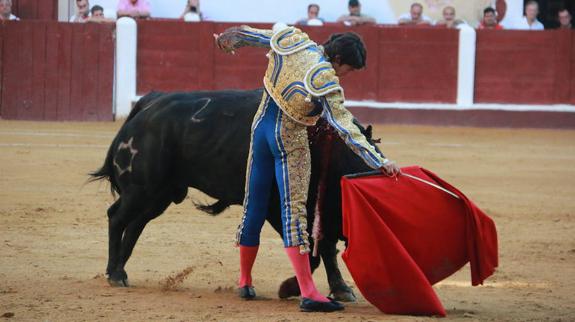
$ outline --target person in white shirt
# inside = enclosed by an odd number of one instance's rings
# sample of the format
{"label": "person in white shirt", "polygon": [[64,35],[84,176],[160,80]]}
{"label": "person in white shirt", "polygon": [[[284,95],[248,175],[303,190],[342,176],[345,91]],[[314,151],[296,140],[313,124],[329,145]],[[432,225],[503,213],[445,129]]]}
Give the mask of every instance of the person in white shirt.
{"label": "person in white shirt", "polygon": [[204,20],[200,8],[199,0],[188,0],[185,7],[184,11],[180,17],[180,19],[189,22],[198,22]]}
{"label": "person in white shirt", "polygon": [[535,1],[528,1],[525,6],[525,15],[517,24],[514,29],[523,30],[544,30],[544,26],[541,22],[537,20],[537,16],[539,12],[539,4]]}
{"label": "person in white shirt", "polygon": [[319,5],[315,4],[308,4],[307,18],[303,18],[297,21],[295,25],[314,26],[322,26],[324,23],[324,19],[320,18],[319,15],[320,8]]}
{"label": "person in white shirt", "polygon": [[74,15],[70,18],[70,22],[83,23],[89,21],[90,17],[89,15],[90,11],[89,1],[87,0],[76,0],[76,14]]}
{"label": "person in white shirt", "polygon": [[434,22],[428,17],[423,14],[423,6],[419,3],[413,3],[410,8],[410,12],[401,15],[398,19],[398,25],[430,25]]}
{"label": "person in white shirt", "polygon": [[456,11],[454,7],[452,6],[447,6],[443,9],[442,14],[444,19],[436,22],[436,26],[443,26],[447,28],[455,28],[461,24],[466,24],[464,23],[466,22],[461,19],[456,18]]}
{"label": "person in white shirt", "polygon": [[12,5],[12,1],[10,0],[0,0],[0,21],[11,20],[19,20],[19,18],[12,14],[11,9]]}

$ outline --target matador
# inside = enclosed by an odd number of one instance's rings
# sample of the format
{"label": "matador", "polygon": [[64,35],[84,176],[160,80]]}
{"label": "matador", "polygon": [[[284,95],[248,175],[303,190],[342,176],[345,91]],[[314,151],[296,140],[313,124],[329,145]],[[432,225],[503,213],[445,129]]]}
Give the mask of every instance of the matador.
{"label": "matador", "polygon": [[253,119],[246,180],[243,216],[237,232],[236,241],[240,248],[240,266],[239,295],[246,300],[256,298],[251,273],[260,242],[260,233],[267,214],[269,194],[275,179],[280,195],[284,246],[295,272],[302,296],[300,310],[311,312],[317,311],[328,312],[344,309],[342,304],[324,296],[317,290],[311,274],[308,255],[310,251],[307,228],[306,205],[311,168],[307,131],[306,127],[313,126],[320,117],[324,117],[351,149],[364,160],[366,164],[375,169],[381,169],[384,174],[393,175],[399,173],[399,167],[378,152],[353,123],[353,116],[344,106],[344,91],[338,79],[351,71],[366,67],[366,51],[364,43],[357,34],[349,32],[331,35],[327,42],[320,47],[298,28],[277,24],[273,30],[256,29],[248,26],[233,27],[215,36],[218,47],[224,51],[234,53],[238,49],[246,46],[267,48],[269,61],[263,81],[265,89],[259,108]]}

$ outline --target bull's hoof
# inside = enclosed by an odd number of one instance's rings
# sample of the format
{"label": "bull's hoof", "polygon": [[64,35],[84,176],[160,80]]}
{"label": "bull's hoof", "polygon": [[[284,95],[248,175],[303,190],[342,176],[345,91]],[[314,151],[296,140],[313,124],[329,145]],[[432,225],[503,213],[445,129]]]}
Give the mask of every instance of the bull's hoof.
{"label": "bull's hoof", "polygon": [[107,279],[107,280],[110,286],[115,287],[129,287],[129,284],[127,279],[119,280],[114,280],[110,278]]}
{"label": "bull's hoof", "polygon": [[110,286],[115,287],[129,287],[128,278],[126,273],[124,272],[120,272],[116,271],[109,275],[107,280]]}
{"label": "bull's hoof", "polygon": [[357,298],[353,292],[350,288],[346,286],[346,287],[336,290],[332,290],[331,296],[337,301],[344,302],[356,302]]}
{"label": "bull's hoof", "polygon": [[301,293],[297,281],[296,277],[293,277],[286,279],[280,286],[278,293],[279,298],[284,299],[291,297],[295,297],[300,296]]}

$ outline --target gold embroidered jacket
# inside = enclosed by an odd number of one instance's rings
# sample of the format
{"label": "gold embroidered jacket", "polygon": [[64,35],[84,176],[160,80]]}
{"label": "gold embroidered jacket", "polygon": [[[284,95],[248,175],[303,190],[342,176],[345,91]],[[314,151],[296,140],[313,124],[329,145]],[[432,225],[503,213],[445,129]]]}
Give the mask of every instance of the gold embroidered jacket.
{"label": "gold embroidered jacket", "polygon": [[344,106],[344,92],[331,64],[324,55],[323,48],[310,40],[307,34],[294,27],[287,27],[277,31],[257,29],[246,26],[230,28],[219,37],[218,42],[228,49],[249,46],[271,48],[268,54],[269,61],[264,80],[264,85],[267,91],[281,109],[295,121],[308,126],[314,125],[322,114],[336,130],[349,147],[365,161],[372,168],[379,168],[388,161],[369,143],[365,137],[353,123],[353,116]]}

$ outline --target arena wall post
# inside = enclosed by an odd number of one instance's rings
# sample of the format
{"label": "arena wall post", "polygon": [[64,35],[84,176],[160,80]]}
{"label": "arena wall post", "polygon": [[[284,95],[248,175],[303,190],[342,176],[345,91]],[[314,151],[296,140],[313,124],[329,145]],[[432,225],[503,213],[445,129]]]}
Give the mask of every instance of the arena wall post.
{"label": "arena wall post", "polygon": [[459,27],[459,42],[458,65],[457,92],[457,107],[468,107],[472,106],[474,102],[475,72],[476,44],[476,32],[473,28],[466,24],[461,24]]}
{"label": "arena wall post", "polygon": [[116,23],[116,51],[115,64],[114,109],[114,114],[116,118],[120,117],[127,116],[131,110],[132,104],[136,96],[137,51],[137,24],[135,20],[127,17],[121,17]]}

